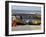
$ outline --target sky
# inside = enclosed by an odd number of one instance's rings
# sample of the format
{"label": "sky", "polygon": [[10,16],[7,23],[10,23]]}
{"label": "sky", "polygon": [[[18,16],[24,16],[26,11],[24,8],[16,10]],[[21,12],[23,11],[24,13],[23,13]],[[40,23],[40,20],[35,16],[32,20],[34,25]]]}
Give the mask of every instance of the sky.
{"label": "sky", "polygon": [[40,14],[41,10],[41,7],[31,6],[20,6],[12,5],[12,8],[13,12],[19,13],[26,12],[24,13],[29,12],[39,12]]}
{"label": "sky", "polygon": [[19,10],[35,10],[40,11],[41,9],[41,7],[29,6],[18,6],[12,5],[12,9]]}

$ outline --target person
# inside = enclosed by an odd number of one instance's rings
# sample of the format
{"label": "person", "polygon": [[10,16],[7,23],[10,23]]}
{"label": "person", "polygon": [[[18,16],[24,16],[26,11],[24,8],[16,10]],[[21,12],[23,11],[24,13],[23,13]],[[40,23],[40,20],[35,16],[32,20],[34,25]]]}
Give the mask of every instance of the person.
{"label": "person", "polygon": [[15,27],[16,27],[17,23],[16,25],[16,19],[14,15],[12,21],[12,26]]}

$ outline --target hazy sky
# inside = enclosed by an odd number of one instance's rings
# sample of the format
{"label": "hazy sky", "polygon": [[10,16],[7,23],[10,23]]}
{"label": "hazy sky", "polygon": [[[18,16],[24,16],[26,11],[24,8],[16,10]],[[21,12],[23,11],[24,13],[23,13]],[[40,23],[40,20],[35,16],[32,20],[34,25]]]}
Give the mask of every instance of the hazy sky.
{"label": "hazy sky", "polygon": [[29,6],[18,6],[12,5],[12,9],[17,10],[24,10],[33,11],[33,10],[37,11],[41,11],[41,7]]}

